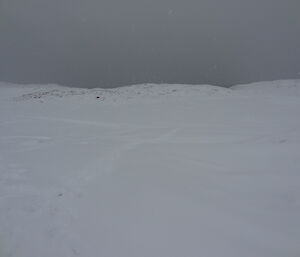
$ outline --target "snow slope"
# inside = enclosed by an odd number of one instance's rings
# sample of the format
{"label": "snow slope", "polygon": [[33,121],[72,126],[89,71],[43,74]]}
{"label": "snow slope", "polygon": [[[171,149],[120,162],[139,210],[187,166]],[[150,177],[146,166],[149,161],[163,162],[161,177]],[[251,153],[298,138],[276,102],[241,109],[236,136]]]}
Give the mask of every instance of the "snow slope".
{"label": "snow slope", "polygon": [[24,86],[0,83],[0,257],[67,257],[72,256],[95,257],[183,257],[251,257],[255,256],[274,257],[300,257],[300,115],[300,81],[277,81],[232,87],[228,89],[211,86],[157,85],[139,85],[115,89],[72,89],[55,85],[28,85]]}

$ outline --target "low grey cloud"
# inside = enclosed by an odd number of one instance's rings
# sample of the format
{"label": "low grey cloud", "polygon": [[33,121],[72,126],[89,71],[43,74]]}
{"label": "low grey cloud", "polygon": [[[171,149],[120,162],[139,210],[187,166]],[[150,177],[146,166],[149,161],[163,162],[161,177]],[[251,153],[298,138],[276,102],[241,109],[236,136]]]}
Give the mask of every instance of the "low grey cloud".
{"label": "low grey cloud", "polygon": [[157,83],[214,84],[223,86],[254,81],[293,78],[300,78],[300,2],[295,0],[158,0],[147,1],[143,0],[0,0],[0,80],[21,83],[57,83],[70,86],[91,87],[110,87],[149,82]]}

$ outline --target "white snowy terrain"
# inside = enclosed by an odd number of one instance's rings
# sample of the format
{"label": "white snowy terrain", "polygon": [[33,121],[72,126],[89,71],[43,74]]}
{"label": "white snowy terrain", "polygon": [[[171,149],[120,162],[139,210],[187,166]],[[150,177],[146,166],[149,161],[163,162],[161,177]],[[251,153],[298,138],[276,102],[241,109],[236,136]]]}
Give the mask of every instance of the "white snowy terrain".
{"label": "white snowy terrain", "polygon": [[109,90],[68,88],[54,85],[16,85],[0,82],[0,257],[7,257],[181,257],[300,257],[300,80],[266,82],[237,86],[228,89],[213,86],[157,85],[140,85]]}

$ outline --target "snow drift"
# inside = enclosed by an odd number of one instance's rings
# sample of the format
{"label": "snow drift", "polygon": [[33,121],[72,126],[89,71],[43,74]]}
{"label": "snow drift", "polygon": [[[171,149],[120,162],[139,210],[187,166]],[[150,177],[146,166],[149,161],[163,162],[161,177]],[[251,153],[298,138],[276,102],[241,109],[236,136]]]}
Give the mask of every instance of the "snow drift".
{"label": "snow drift", "polygon": [[0,257],[11,257],[126,256],[130,257],[235,256],[295,257],[300,255],[299,239],[300,191],[300,102],[299,95],[300,81],[275,81],[223,88],[206,85],[202,86],[170,85],[139,85],[115,89],[89,89],[68,88],[55,85],[16,85],[0,83]]}

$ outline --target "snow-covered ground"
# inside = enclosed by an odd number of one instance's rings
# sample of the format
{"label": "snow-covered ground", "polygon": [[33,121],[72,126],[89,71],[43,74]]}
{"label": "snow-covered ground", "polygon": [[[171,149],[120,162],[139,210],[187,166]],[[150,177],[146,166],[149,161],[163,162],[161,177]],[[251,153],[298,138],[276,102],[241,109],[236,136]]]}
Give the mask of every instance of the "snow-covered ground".
{"label": "snow-covered ground", "polygon": [[140,85],[108,90],[67,88],[54,85],[30,85],[24,86],[0,83],[0,257],[67,257],[71,256],[94,257],[275,257],[300,257],[300,81],[277,81],[238,86],[228,89],[210,86],[158,85]]}

